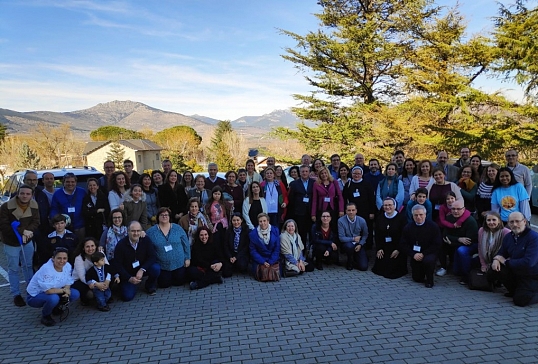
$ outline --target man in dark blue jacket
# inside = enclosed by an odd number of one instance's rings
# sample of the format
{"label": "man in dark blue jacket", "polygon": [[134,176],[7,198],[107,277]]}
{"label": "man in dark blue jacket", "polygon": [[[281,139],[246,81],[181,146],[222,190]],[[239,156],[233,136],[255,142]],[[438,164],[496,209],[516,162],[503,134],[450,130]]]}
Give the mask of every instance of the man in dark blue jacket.
{"label": "man in dark blue jacket", "polygon": [[508,224],[512,232],[504,237],[502,246],[498,253],[493,259],[491,268],[488,272],[488,281],[493,282],[496,280],[500,280],[509,292],[504,295],[508,297],[513,297],[514,304],[521,307],[533,304],[538,302],[538,234],[527,226],[527,221],[521,212],[514,212],[509,215]]}
{"label": "man in dark blue jacket", "polygon": [[146,292],[151,296],[156,295],[156,285],[158,277],[160,274],[160,266],[157,262],[155,249],[150,239],[146,235],[143,239],[140,235],[143,231],[141,225],[138,221],[132,221],[128,228],[128,236],[119,241],[115,249],[113,263],[121,281],[120,286],[122,301],[131,301],[136,295],[138,285],[142,282],[143,276],[148,276],[145,286]]}
{"label": "man in dark blue jacket", "polygon": [[288,211],[296,222],[298,227],[299,233],[304,244],[306,251],[307,237],[312,226],[311,209],[313,189],[314,179],[309,177],[310,171],[310,167],[306,165],[302,165],[300,168],[300,178],[290,183],[288,196],[289,204]]}

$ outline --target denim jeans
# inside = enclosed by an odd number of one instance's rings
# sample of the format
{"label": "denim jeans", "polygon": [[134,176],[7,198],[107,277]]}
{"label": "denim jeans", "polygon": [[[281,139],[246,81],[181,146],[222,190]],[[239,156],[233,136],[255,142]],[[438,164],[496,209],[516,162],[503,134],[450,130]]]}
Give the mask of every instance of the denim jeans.
{"label": "denim jeans", "polygon": [[103,291],[97,288],[93,288],[93,293],[97,303],[98,307],[101,308],[107,305],[108,298],[109,299],[110,299],[112,292],[111,294],[111,289],[109,288]]}
{"label": "denim jeans", "polygon": [[22,269],[27,285],[33,276],[33,256],[34,250],[33,243],[30,242],[22,246],[11,246],[4,244],[4,252],[6,256],[8,265],[8,274],[10,285],[10,292],[13,296],[20,295],[19,272],[19,261],[21,264]]}
{"label": "denim jeans", "polygon": [[[57,294],[47,294],[43,292],[35,296],[27,295],[27,304],[32,307],[37,308],[42,307],[42,316],[47,316],[51,314],[53,310],[58,304],[60,301],[60,296]],[[80,296],[80,294],[76,289],[72,288],[70,289],[71,293],[70,300],[72,302],[78,300]]]}
{"label": "denim jeans", "polygon": [[469,245],[463,245],[457,248],[454,255],[453,274],[457,276],[462,276],[466,278],[471,270],[471,266],[472,258],[474,254],[478,253],[478,243],[473,243]]}

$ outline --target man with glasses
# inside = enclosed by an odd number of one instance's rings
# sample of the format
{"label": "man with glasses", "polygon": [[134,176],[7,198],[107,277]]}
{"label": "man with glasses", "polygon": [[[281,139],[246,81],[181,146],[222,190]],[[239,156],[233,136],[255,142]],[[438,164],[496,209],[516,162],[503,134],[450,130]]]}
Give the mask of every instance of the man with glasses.
{"label": "man with glasses", "polygon": [[443,243],[440,252],[439,259],[442,267],[435,274],[443,277],[447,272],[447,254],[451,262],[453,260],[453,274],[457,276],[461,276],[460,284],[466,284],[468,275],[470,271],[472,256],[478,252],[478,226],[476,221],[470,214],[459,226],[455,222],[464,215],[465,209],[463,200],[456,200],[451,207],[451,214],[446,215],[446,220],[455,226],[451,228],[444,228],[442,233],[443,239]]}
{"label": "man with glasses", "polygon": [[307,237],[312,226],[311,212],[313,189],[315,181],[314,179],[310,178],[310,168],[307,164],[300,167],[300,178],[291,182],[289,188],[288,200],[290,202],[288,210],[290,217],[296,221],[300,235],[305,247],[305,252],[308,252],[307,241]]}
{"label": "man with glasses", "polygon": [[130,180],[130,185],[139,183],[140,174],[136,171],[132,170],[134,166],[132,161],[127,159],[123,163],[123,165],[125,173]]}
{"label": "man with glasses", "polygon": [[40,223],[38,203],[32,199],[33,193],[32,187],[28,185],[23,185],[18,189],[18,194],[0,207],[0,233],[4,247],[4,252],[7,259],[10,290],[15,305],[19,307],[27,305],[20,293],[19,276],[19,266],[21,266],[26,282],[29,283],[33,275],[33,269],[32,265],[33,259],[34,247],[32,242],[34,235],[38,229]]}
{"label": "man with glasses", "polygon": [[157,280],[160,274],[161,267],[157,262],[156,252],[153,244],[148,236],[141,237],[142,227],[140,223],[136,221],[132,221],[128,228],[128,236],[119,241],[116,247],[114,255],[114,263],[116,270],[120,276],[120,290],[122,300],[126,302],[133,300],[137,292],[138,286],[141,283],[144,276],[148,277],[145,284],[145,289],[148,295],[153,296],[156,294],[156,288]]}
{"label": "man with glasses", "polygon": [[339,171],[341,163],[341,159],[339,155],[338,154],[334,154],[330,157],[331,163],[328,167],[329,171],[334,179],[337,180],[340,178],[339,173]]}
{"label": "man with glasses", "polygon": [[509,215],[508,225],[511,230],[510,234],[505,235],[501,248],[494,258],[490,269],[487,273],[488,281],[492,283],[499,279],[508,291],[505,296],[513,298],[514,304],[521,307],[533,304],[538,302],[538,233],[530,229],[527,225],[527,221],[521,212],[514,212]]}
{"label": "man with glasses", "polygon": [[532,193],[532,181],[530,171],[527,167],[519,163],[518,158],[518,152],[514,149],[509,149],[505,154],[506,159],[507,163],[507,167],[511,169],[517,182],[521,183],[525,188],[530,197]]}
{"label": "man with glasses", "polygon": [[111,179],[112,175],[115,171],[115,164],[112,160],[108,160],[104,162],[103,170],[104,168],[105,175],[99,178],[98,182],[99,186],[99,188],[104,194],[108,196],[109,191],[109,187],[111,183]]}
{"label": "man with glasses", "polygon": [[69,216],[71,220],[70,230],[77,236],[78,241],[83,241],[85,237],[85,223],[83,213],[83,202],[86,192],[83,188],[77,186],[77,177],[71,172],[65,174],[62,181],[63,183],[63,188],[57,190],[53,195],[49,217],[52,218],[59,214],[65,214]]}
{"label": "man with glasses", "polygon": [[453,165],[457,167],[457,168],[461,168],[465,166],[470,164],[470,149],[467,147],[462,147],[460,151],[460,159],[457,160]]}

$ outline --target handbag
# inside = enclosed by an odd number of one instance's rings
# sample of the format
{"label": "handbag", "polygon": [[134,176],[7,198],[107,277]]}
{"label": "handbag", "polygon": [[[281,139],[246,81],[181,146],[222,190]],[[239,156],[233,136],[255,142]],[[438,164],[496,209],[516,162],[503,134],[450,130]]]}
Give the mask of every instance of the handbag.
{"label": "handbag", "polygon": [[479,269],[472,269],[469,274],[468,279],[468,285],[469,289],[474,290],[489,291],[493,291],[491,283],[487,280],[487,276],[485,272],[483,272]]}
{"label": "handbag", "polygon": [[257,266],[256,275],[255,279],[262,282],[266,282],[279,281],[280,279],[280,266],[278,262],[277,262],[267,267],[265,265],[261,264]]}

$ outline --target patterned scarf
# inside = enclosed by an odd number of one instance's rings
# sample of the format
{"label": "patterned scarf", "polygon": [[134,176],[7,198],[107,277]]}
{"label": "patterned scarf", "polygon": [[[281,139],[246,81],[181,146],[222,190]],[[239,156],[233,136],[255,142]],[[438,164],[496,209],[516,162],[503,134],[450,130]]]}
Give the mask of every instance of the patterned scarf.
{"label": "patterned scarf", "polygon": [[242,228],[240,227],[238,228],[233,228],[234,234],[235,232],[234,239],[234,252],[238,253],[238,248],[240,241],[240,235],[242,231]]}
{"label": "patterned scarf", "polygon": [[117,243],[122,239],[128,235],[127,231],[127,227],[123,225],[119,227],[113,225],[108,229],[106,238],[105,247],[106,256],[109,261],[114,259],[114,253]]}

